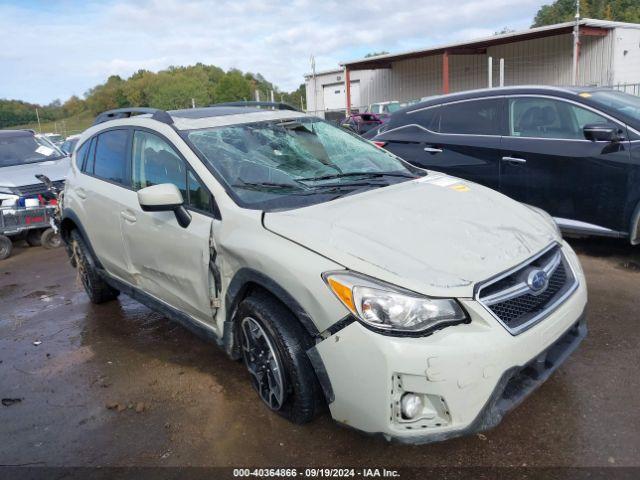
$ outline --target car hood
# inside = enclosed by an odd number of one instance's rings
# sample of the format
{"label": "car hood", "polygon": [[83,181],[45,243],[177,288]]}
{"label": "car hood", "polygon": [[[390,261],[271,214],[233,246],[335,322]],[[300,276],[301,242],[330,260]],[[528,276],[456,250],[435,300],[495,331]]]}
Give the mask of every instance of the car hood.
{"label": "car hood", "polygon": [[267,229],[304,246],[350,269],[426,295],[446,297],[472,297],[475,284],[513,267],[529,258],[553,242],[561,240],[549,218],[497,192],[473,183],[431,171],[427,177],[341,198],[333,201],[293,210],[265,213],[264,224]]}
{"label": "car hood", "polygon": [[0,186],[15,187],[40,183],[35,177],[36,174],[44,174],[53,181],[61,180],[65,179],[70,168],[70,157],[64,157],[60,159],[10,166],[0,168]]}

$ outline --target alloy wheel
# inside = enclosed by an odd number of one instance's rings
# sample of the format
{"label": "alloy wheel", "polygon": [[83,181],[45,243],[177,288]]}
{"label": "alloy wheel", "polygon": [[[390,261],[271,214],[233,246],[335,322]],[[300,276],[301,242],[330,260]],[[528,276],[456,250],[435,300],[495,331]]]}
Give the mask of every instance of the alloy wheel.
{"label": "alloy wheel", "polygon": [[273,344],[260,324],[254,319],[246,316],[241,323],[241,342],[244,360],[246,366],[251,376],[252,383],[262,399],[272,410],[279,410],[282,406],[284,399],[284,387],[283,368]]}

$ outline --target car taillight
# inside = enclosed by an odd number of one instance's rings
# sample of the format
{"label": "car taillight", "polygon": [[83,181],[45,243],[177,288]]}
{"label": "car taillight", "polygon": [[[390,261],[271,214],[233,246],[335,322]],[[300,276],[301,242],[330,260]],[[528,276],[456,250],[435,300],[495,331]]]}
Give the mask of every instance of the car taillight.
{"label": "car taillight", "polygon": [[380,148],[383,148],[385,146],[387,142],[381,141],[373,141],[373,144]]}

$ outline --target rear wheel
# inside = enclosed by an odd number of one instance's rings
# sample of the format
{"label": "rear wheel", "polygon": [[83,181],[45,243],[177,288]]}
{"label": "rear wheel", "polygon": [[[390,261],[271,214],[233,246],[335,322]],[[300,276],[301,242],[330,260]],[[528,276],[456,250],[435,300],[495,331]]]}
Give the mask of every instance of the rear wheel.
{"label": "rear wheel", "polygon": [[100,276],[95,266],[95,262],[82,237],[76,229],[71,232],[71,247],[73,256],[79,276],[84,288],[92,303],[100,304],[117,298],[120,292],[107,284]]}
{"label": "rear wheel", "polygon": [[47,249],[53,249],[61,247],[63,243],[60,233],[56,233],[51,227],[43,231],[40,238],[41,245]]}
{"label": "rear wheel", "polygon": [[261,399],[270,409],[291,421],[299,424],[311,421],[321,408],[323,403],[320,387],[305,351],[313,345],[312,340],[290,311],[268,294],[258,293],[247,298],[240,304],[237,315],[238,323],[238,332],[244,363],[249,372],[252,384]]}
{"label": "rear wheel", "polygon": [[0,235],[0,260],[4,260],[10,256],[13,248],[12,242],[10,238],[4,235]]}

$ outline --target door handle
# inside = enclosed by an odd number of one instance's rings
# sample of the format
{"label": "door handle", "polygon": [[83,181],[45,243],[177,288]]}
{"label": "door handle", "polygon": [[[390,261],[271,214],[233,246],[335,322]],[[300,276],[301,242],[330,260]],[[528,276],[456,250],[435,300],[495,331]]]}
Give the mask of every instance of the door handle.
{"label": "door handle", "polygon": [[81,199],[83,200],[87,198],[87,196],[86,191],[82,188],[77,188],[76,191],[77,196]]}
{"label": "door handle", "polygon": [[442,153],[443,150],[441,148],[429,147],[425,147],[424,150],[425,152],[430,153]]}
{"label": "door handle", "polygon": [[506,157],[502,157],[502,161],[510,162],[514,163],[518,163],[523,164],[527,162],[527,160],[525,159],[514,157],[508,156],[504,156]]}
{"label": "door handle", "polygon": [[121,211],[121,217],[127,221],[131,223],[135,223],[137,219],[136,216],[129,212],[125,211]]}

